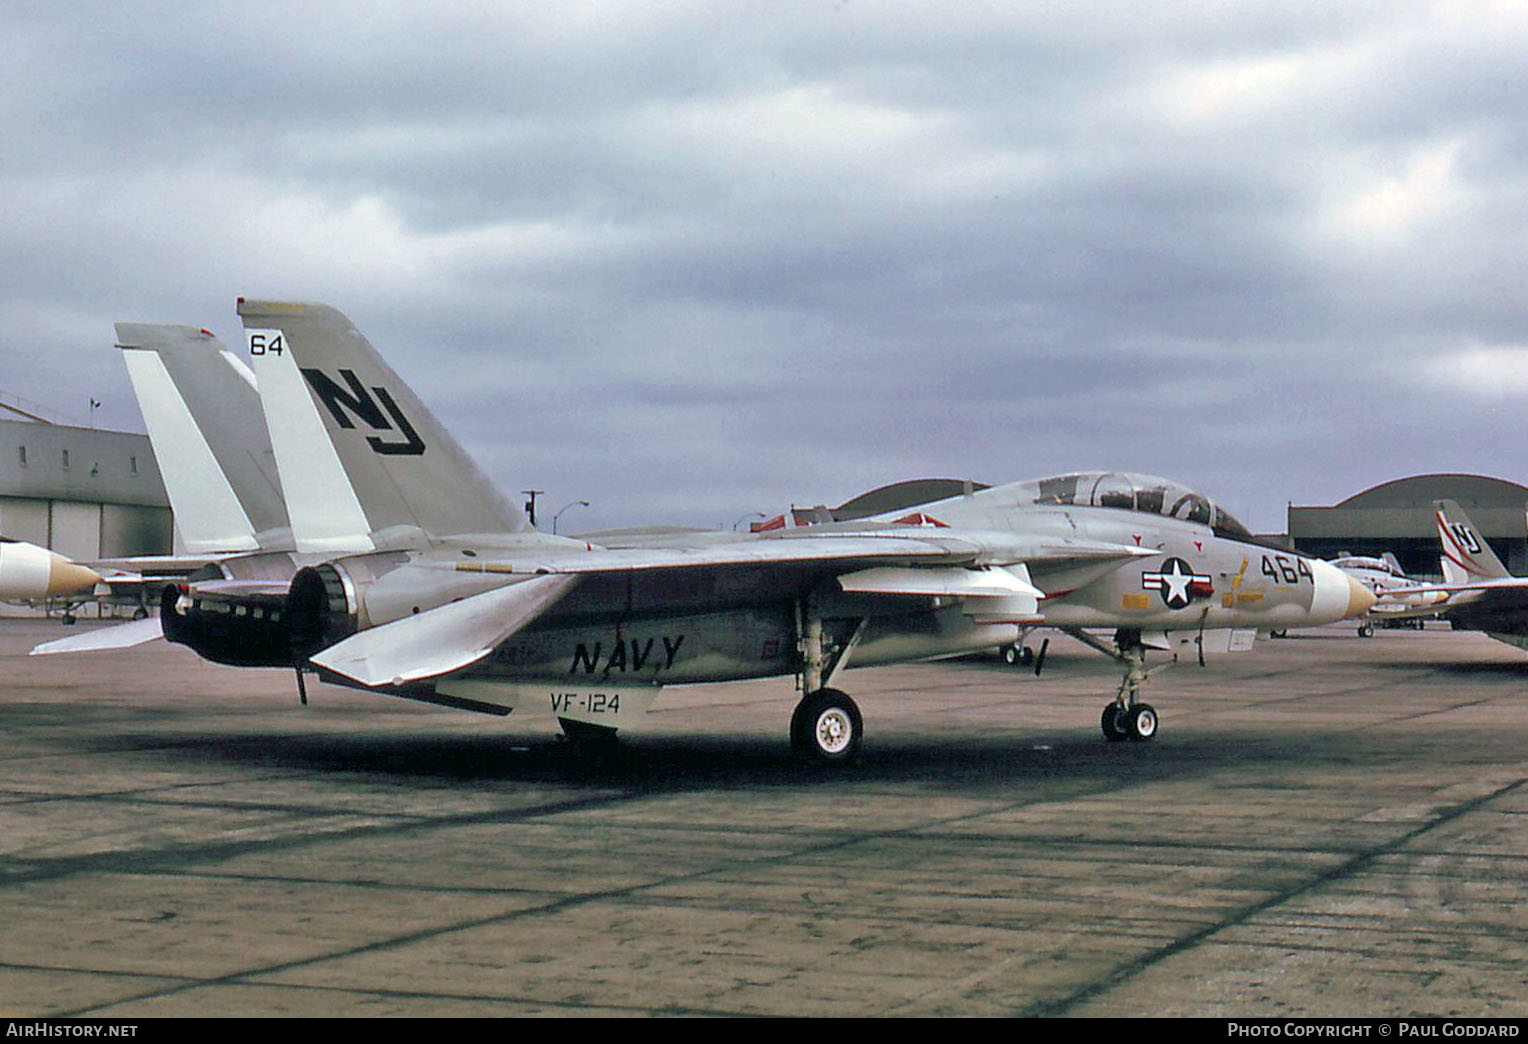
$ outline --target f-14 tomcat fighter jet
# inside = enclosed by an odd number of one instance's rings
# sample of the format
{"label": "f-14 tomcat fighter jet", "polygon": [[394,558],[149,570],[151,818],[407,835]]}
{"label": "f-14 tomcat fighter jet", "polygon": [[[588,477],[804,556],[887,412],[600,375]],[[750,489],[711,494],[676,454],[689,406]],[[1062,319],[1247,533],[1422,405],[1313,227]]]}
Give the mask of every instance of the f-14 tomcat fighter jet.
{"label": "f-14 tomcat fighter jet", "polygon": [[[327,680],[417,700],[497,714],[544,700],[573,738],[607,737],[645,711],[664,685],[795,675],[803,695],[789,724],[793,749],[811,760],[851,759],[861,744],[862,718],[852,699],[835,687],[846,667],[953,655],[1013,642],[1021,627],[1043,624],[1069,629],[1124,664],[1124,681],[1102,717],[1108,739],[1148,739],[1156,733],[1156,712],[1138,699],[1147,648],[1178,632],[1200,637],[1229,628],[1284,628],[1329,622],[1367,610],[1373,596],[1326,563],[1254,545],[1245,529],[1203,496],[1161,479],[1098,473],[994,487],[885,517],[756,535],[613,549],[535,532],[488,481],[345,316],[324,305],[240,300],[251,370],[256,374],[295,546],[294,577],[262,576],[273,556],[222,560],[202,579],[165,590],[161,616],[165,636],[219,662],[315,670]],[[1114,628],[1114,646],[1085,635],[1081,628]]]}

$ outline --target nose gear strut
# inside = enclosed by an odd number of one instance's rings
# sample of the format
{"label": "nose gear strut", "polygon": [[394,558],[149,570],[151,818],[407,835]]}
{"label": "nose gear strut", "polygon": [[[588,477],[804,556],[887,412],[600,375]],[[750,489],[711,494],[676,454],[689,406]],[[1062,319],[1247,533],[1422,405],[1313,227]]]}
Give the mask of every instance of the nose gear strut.
{"label": "nose gear strut", "polygon": [[1121,629],[1116,632],[1113,647],[1080,629],[1066,628],[1065,632],[1090,647],[1124,665],[1124,675],[1115,698],[1104,707],[1101,718],[1101,729],[1106,739],[1112,742],[1127,740],[1142,742],[1152,739],[1158,730],[1158,715],[1152,706],[1139,700],[1140,690],[1151,675],[1172,665],[1173,660],[1148,670],[1145,663],[1145,650],[1139,630]]}

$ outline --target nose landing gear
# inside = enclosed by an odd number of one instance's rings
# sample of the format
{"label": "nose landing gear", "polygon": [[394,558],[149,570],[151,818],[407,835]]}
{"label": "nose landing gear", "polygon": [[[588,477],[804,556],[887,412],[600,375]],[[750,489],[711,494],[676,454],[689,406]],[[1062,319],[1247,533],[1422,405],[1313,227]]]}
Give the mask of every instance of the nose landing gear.
{"label": "nose landing gear", "polygon": [[1145,650],[1139,631],[1122,629],[1116,632],[1114,648],[1081,630],[1068,629],[1068,633],[1090,647],[1123,664],[1125,672],[1115,699],[1104,707],[1100,724],[1104,737],[1111,742],[1128,740],[1142,742],[1151,740],[1158,731],[1159,721],[1157,713],[1151,705],[1139,701],[1140,689],[1151,673],[1171,665],[1167,662],[1150,671],[1145,667]]}
{"label": "nose landing gear", "polygon": [[1103,709],[1101,725],[1105,738],[1112,742],[1127,740],[1142,742],[1149,740],[1156,734],[1158,722],[1157,715],[1151,704],[1137,703],[1127,708],[1116,701],[1108,703]]}

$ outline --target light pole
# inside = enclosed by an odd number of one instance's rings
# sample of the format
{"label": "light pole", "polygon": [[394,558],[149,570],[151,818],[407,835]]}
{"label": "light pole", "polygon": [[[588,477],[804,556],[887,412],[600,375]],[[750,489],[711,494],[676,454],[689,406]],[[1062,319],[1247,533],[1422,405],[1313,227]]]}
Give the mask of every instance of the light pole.
{"label": "light pole", "polygon": [[744,521],[754,519],[764,519],[768,517],[766,513],[757,511],[750,514],[745,515],[736,520],[732,526],[732,531],[737,531],[739,527]]}
{"label": "light pole", "polygon": [[553,521],[553,535],[557,533],[558,520],[563,513],[574,506],[590,506],[590,502],[586,500],[576,500],[565,505],[554,514]]}
{"label": "light pole", "polygon": [[529,498],[525,506],[525,510],[532,528],[536,526],[536,497],[544,493],[544,490],[533,489],[521,490],[522,494],[528,495]]}

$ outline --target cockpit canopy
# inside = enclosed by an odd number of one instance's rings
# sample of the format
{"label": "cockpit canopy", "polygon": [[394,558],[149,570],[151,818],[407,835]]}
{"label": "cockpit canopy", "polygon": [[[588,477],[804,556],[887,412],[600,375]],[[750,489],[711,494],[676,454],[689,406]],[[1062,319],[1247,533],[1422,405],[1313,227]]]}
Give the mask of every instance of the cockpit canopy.
{"label": "cockpit canopy", "polygon": [[1343,556],[1331,561],[1332,565],[1342,570],[1359,569],[1386,573],[1393,576],[1404,578],[1404,574],[1398,565],[1385,559],[1366,556]]}
{"label": "cockpit canopy", "polygon": [[1077,473],[1022,483],[1020,489],[1032,490],[1031,501],[1036,504],[1073,505],[1113,508],[1175,518],[1208,526],[1218,535],[1240,540],[1252,540],[1252,534],[1243,524],[1208,498],[1173,481],[1144,474],[1099,471]]}

